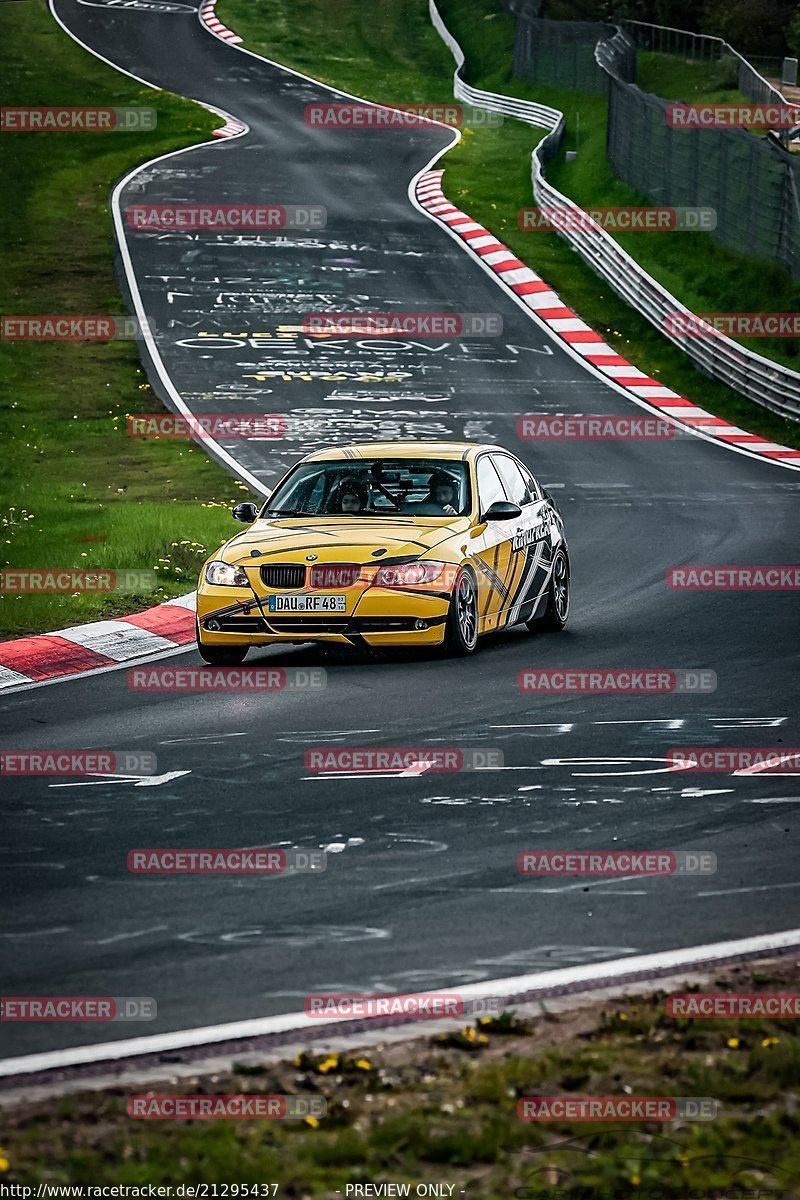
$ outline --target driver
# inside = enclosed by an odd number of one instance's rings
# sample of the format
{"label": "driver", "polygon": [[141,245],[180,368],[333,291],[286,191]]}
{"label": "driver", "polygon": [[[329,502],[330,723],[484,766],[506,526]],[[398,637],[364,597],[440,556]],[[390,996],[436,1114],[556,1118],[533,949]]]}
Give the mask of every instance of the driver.
{"label": "driver", "polygon": [[428,501],[438,507],[446,515],[458,515],[454,506],[456,498],[456,488],[452,477],[442,472],[435,472],[430,478]]}
{"label": "driver", "polygon": [[334,495],[331,508],[332,512],[347,515],[356,515],[366,510],[368,498],[367,491],[363,484],[355,480],[344,480],[338,487]]}

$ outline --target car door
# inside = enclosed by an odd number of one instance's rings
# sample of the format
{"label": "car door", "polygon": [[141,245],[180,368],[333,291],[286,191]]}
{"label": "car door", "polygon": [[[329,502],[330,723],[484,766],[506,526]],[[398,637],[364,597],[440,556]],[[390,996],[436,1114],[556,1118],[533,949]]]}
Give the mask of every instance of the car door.
{"label": "car door", "polygon": [[498,452],[491,455],[492,461],[497,470],[509,499],[522,509],[521,516],[510,523],[510,559],[507,572],[507,594],[500,616],[499,625],[513,624],[530,619],[549,582],[552,554],[547,505],[535,481],[526,468],[508,453]]}
{"label": "car door", "polygon": [[[500,622],[500,614],[507,605],[508,577],[512,562],[511,539],[520,518],[486,522],[480,532],[474,535],[470,553],[478,580],[479,620],[481,630],[497,628]],[[497,501],[508,501],[509,497],[492,459],[493,455],[486,451],[476,461],[476,482],[480,517]]]}

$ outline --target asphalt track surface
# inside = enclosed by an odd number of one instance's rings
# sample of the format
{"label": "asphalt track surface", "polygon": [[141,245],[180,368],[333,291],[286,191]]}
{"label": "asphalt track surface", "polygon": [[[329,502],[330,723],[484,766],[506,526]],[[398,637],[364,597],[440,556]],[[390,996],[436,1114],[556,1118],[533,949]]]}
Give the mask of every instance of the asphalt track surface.
{"label": "asphalt track surface", "polygon": [[[318,235],[128,235],[133,269],[167,375],[192,412],[281,412],[289,419],[287,440],[231,443],[228,448],[264,486],[316,445],[378,437],[476,439],[509,446],[555,491],[566,519],[574,570],[573,616],[566,633],[533,637],[522,630],[493,638],[468,660],[326,655],[304,648],[253,652],[248,662],[326,667],[327,689],[317,693],[179,695],[131,692],[124,669],[6,696],[1,702],[4,748],[79,747],[155,750],[160,773],[188,772],[158,786],[78,780],[7,779],[3,791],[3,994],[154,996],[159,1019],[146,1025],[2,1025],[1,1056],[299,1010],[308,991],[409,992],[787,929],[798,925],[797,779],[791,775],[675,774],[662,760],[673,745],[797,747],[797,601],[791,593],[670,592],[664,571],[680,563],[788,564],[798,561],[799,474],[690,437],[667,441],[520,443],[514,429],[523,412],[632,413],[632,403],[576,361],[527,316],[447,234],[409,203],[408,184],[452,138],[446,129],[354,133],[313,130],[304,123],[304,107],[332,92],[218,41],[188,12],[161,14],[56,0],[58,16],[88,46],[126,70],[178,93],[219,106],[248,124],[248,135],[186,151],[140,171],[123,191],[120,203],[207,200],[325,205],[328,227]],[[482,341],[311,346],[298,336],[195,345],[199,333],[273,333],[320,303],[346,309],[501,313],[504,337]],[[531,848],[710,849],[719,859],[712,877],[602,881],[522,878],[515,869],[518,851]],[[328,847],[328,870],[314,877],[131,877],[125,867],[131,847]],[[370,779],[309,777],[303,753],[317,746],[480,746],[503,751],[503,770]],[[706,695],[537,697],[518,691],[517,672],[528,666],[712,668],[719,689]],[[153,384],[164,397],[166,386],[148,361]],[[191,650],[171,662],[198,663]]]}

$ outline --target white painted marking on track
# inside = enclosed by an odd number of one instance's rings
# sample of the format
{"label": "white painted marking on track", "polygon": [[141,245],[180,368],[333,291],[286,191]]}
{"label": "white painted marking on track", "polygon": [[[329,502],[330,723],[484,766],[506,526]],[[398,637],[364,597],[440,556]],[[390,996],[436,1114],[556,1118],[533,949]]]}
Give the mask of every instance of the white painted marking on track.
{"label": "white painted marking on track", "polygon": [[[464,999],[488,995],[510,995],[587,984],[601,980],[611,987],[615,979],[631,974],[663,973],[690,969],[693,965],[745,956],[754,957],[800,946],[800,928],[770,934],[612,960],[598,961],[549,971],[489,980],[460,987],[458,993]],[[0,1077],[18,1076],[40,1071],[124,1058],[277,1033],[308,1030],[308,1017],[304,1011],[171,1032],[21,1056],[0,1061]],[[418,1037],[419,1031],[411,1023],[408,1036]]]}
{"label": "white painted marking on track", "polygon": [[712,891],[698,892],[695,894],[700,898],[704,898],[755,893],[777,890],[794,889],[800,887],[800,881],[793,881],[783,883],[744,887]]}
{"label": "white painted marking on track", "polygon": [[697,788],[685,788],[681,790],[680,795],[687,798],[695,798],[712,795],[719,795],[731,793],[735,790],[730,788],[710,789]]}
{"label": "white painted marking on track", "polygon": [[169,925],[159,925],[139,930],[128,933],[117,934],[110,937],[95,941],[94,945],[109,945],[114,943],[139,937],[152,933],[164,931],[168,929]]}
{"label": "white painted marking on track", "polygon": [[185,769],[168,772],[161,775],[130,775],[126,776],[118,775],[100,775],[98,779],[80,781],[68,783],[49,783],[48,788],[69,788],[93,786],[102,786],[112,784],[132,784],[137,787],[154,787],[159,786],[191,773],[191,769]]}
{"label": "white painted marking on track", "polygon": [[414,777],[419,776],[432,768],[433,764],[432,759],[426,760],[416,760],[399,772],[400,777]]}
{"label": "white painted marking on track", "polygon": [[789,803],[796,804],[800,803],[800,796],[796,797],[778,797],[754,799],[749,799],[744,802],[754,804],[761,804],[765,805],[770,804]]}

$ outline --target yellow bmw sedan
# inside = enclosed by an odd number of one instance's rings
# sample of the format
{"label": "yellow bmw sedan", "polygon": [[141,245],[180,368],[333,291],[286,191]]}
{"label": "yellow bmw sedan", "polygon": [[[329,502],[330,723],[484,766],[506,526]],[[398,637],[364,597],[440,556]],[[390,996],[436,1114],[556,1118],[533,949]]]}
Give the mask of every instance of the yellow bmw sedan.
{"label": "yellow bmw sedan", "polygon": [[562,518],[554,502],[520,460],[498,446],[471,443],[387,442],[346,445],[311,453],[291,468],[261,507],[241,502],[232,513],[249,528],[231,539],[203,565],[197,592],[199,653],[208,664],[241,664],[250,647],[313,642],[376,647],[417,646],[440,647],[457,656],[474,652],[480,635],[514,625],[561,630],[567,622],[570,604],[570,563]]}

